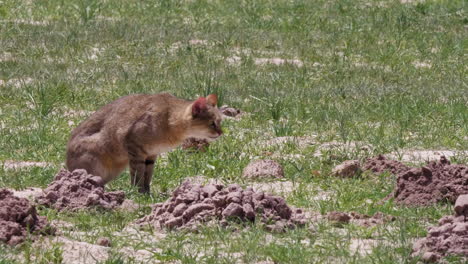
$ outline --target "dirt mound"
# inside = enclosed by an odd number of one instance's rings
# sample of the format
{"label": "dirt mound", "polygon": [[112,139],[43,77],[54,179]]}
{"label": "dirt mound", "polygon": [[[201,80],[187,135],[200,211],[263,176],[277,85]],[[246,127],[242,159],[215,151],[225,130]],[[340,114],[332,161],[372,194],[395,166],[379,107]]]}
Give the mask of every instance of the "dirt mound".
{"label": "dirt mound", "polygon": [[24,241],[28,233],[36,234],[37,233],[49,234],[53,233],[53,229],[49,227],[45,217],[37,215],[36,208],[25,198],[21,198],[14,196],[12,192],[6,189],[0,189],[0,241],[12,245],[18,244]]}
{"label": "dirt mound", "polygon": [[464,165],[451,165],[449,161],[443,156],[438,162],[433,161],[420,168],[413,168],[398,174],[396,190],[389,196],[395,198],[396,203],[411,206],[427,206],[438,202],[447,201],[453,204],[458,196],[464,194],[468,194],[468,166]]}
{"label": "dirt mound", "polygon": [[458,255],[464,257],[467,262],[468,260],[468,221],[467,217],[468,213],[468,195],[460,195],[456,202],[455,215],[442,217],[439,221],[439,226],[429,227],[427,237],[421,239],[415,242],[413,246],[413,257],[422,256],[423,261],[428,262],[436,262],[440,260],[440,258],[450,255]]}
{"label": "dirt mound", "polygon": [[330,221],[340,225],[345,224],[351,223],[362,226],[366,227],[370,227],[390,222],[395,220],[395,217],[378,212],[371,216],[354,212],[349,213],[333,211],[327,214],[327,219]]}
{"label": "dirt mound", "polygon": [[371,171],[375,173],[380,173],[389,172],[396,175],[400,173],[408,171],[412,167],[407,166],[402,163],[401,162],[385,158],[383,155],[379,155],[379,156],[372,158],[367,159],[363,165],[363,167],[362,165],[363,170],[367,170]]}
{"label": "dirt mound", "polygon": [[198,151],[205,152],[207,149],[209,145],[209,143],[206,139],[188,138],[181,144],[182,149],[192,151]]}
{"label": "dirt mound", "polygon": [[243,171],[243,177],[246,178],[282,178],[284,177],[284,173],[283,168],[278,162],[271,160],[258,160],[252,162],[245,167]]}
{"label": "dirt mound", "polygon": [[198,224],[212,220],[218,220],[223,225],[227,225],[230,220],[234,220],[246,222],[248,221],[252,222],[257,221],[264,223],[267,230],[280,232],[286,229],[305,224],[305,217],[300,209],[293,209],[287,205],[283,198],[255,191],[251,188],[242,189],[239,185],[233,184],[226,187],[220,184],[210,184],[203,186],[199,184],[195,184],[189,181],[186,181],[174,191],[171,198],[164,203],[154,204],[152,214],[138,220],[136,224],[151,224],[156,227],[175,228],[192,228],[197,226]]}
{"label": "dirt mound", "polygon": [[44,190],[44,194],[37,199],[38,204],[54,208],[58,210],[68,210],[72,211],[84,208],[93,207],[108,209],[114,209],[122,205],[124,201],[125,195],[123,191],[105,192],[104,189],[104,185],[101,177],[88,174],[85,170],[79,169],[72,172],[62,169],[55,177],[53,182]]}

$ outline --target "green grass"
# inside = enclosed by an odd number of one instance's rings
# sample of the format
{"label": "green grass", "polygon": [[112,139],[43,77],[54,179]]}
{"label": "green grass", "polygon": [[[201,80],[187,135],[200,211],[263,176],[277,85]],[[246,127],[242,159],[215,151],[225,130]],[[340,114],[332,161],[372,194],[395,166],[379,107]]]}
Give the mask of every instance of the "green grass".
{"label": "green grass", "polygon": [[[397,221],[375,229],[365,229],[350,225],[339,230],[326,222],[281,234],[270,234],[255,225],[236,233],[215,227],[207,227],[196,234],[173,232],[157,243],[143,243],[142,247],[162,250],[153,257],[164,262],[177,261],[184,263],[222,263],[270,261],[277,263],[417,263],[410,257],[412,240],[426,234],[426,228],[451,211],[451,206],[441,205],[421,209],[398,207],[392,202],[377,203],[391,192],[395,179],[390,175],[364,175],[358,179],[337,179],[329,176],[332,168],[341,161],[411,148],[466,150],[468,145],[468,97],[466,48],[467,6],[463,0],[431,0],[402,5],[398,0],[312,1],[164,1],[103,1],[93,0],[31,1],[1,0],[0,8],[0,160],[46,161],[56,165],[49,168],[31,168],[14,171],[0,167],[0,187],[21,188],[32,186],[45,187],[64,162],[65,148],[71,129],[98,108],[121,96],[136,93],[154,93],[166,91],[188,99],[214,92],[218,94],[221,102],[250,113],[239,121],[229,120],[224,121],[225,135],[204,153],[189,154],[179,149],[170,153],[156,164],[151,196],[141,196],[130,186],[127,172],[109,186],[109,190],[124,190],[129,198],[144,206],[135,213],[93,211],[74,213],[61,213],[40,207],[39,214],[73,223],[77,229],[89,235],[77,239],[93,243],[100,236],[109,236],[116,241],[107,263],[128,263],[118,248],[137,243],[129,239],[113,237],[114,233],[151,210],[146,206],[167,199],[171,190],[188,176],[202,175],[248,186],[249,182],[241,178],[242,170],[252,159],[269,157],[264,153],[300,154],[305,157],[293,160],[280,160],[285,169],[286,179],[297,183],[295,190],[286,196],[288,203],[322,213],[337,210],[372,214],[379,211],[396,216]],[[301,149],[293,144],[282,146],[260,146],[258,142],[280,136],[305,136],[316,135],[318,142],[340,141],[344,142],[359,141],[374,146],[370,153],[356,149],[325,151],[321,157],[313,156],[318,144]],[[16,249],[1,247],[0,252],[12,254],[32,254],[42,263],[60,263],[62,253],[59,246],[40,251],[27,243]],[[352,238],[372,238],[380,241],[370,254],[360,257],[347,249]],[[305,66],[283,65],[255,65],[255,58],[269,58],[300,59]],[[333,194],[333,199],[322,201],[313,200],[319,189]],[[467,164],[468,157],[462,154],[452,161]],[[233,56],[241,57],[239,64],[230,64],[226,60]],[[6,257],[0,257],[0,263],[11,263]],[[24,21],[41,21],[34,26]],[[207,44],[200,44],[190,40],[204,40]]]}

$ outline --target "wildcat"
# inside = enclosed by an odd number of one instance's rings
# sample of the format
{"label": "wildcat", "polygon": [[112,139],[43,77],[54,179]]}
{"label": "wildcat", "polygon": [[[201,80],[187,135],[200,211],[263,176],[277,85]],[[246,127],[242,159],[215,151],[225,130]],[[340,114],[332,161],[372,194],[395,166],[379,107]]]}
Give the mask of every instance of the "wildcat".
{"label": "wildcat", "polygon": [[217,97],[214,93],[193,101],[181,99],[167,93],[158,94],[139,94],[122,97],[106,105],[94,113],[73,130],[67,146],[67,156],[66,165],[68,170],[85,169],[89,174],[100,176],[106,183],[116,178],[124,170],[129,166],[132,184],[138,187],[139,192],[146,193],[150,192],[150,184],[153,173],[155,159],[160,154],[168,151],[178,146],[186,139],[192,137],[213,140],[219,137],[222,133],[221,124],[222,116],[217,107]]}

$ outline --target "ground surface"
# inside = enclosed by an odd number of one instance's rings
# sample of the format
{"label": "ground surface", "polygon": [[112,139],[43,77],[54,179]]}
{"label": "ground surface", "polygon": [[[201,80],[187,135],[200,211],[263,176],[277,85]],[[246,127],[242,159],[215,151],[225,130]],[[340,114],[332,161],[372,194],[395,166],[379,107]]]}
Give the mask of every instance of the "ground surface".
{"label": "ground surface", "polygon": [[[1,0],[0,5],[0,162],[0,187],[19,189],[30,187],[46,187],[63,164],[66,142],[72,128],[100,106],[127,94],[167,91],[186,99],[217,92],[221,102],[247,112],[240,119],[227,119],[224,123],[225,134],[205,152],[192,154],[182,150],[172,152],[157,161],[151,196],[143,196],[130,186],[128,172],[108,186],[108,190],[122,190],[141,207],[135,212],[113,212],[89,211],[66,213],[40,207],[39,214],[62,224],[60,236],[36,242],[27,242],[16,248],[0,247],[0,263],[25,262],[37,263],[84,262],[121,263],[146,261],[182,263],[416,263],[410,258],[412,241],[427,234],[427,227],[453,210],[451,205],[437,205],[424,208],[397,207],[392,200],[379,204],[394,188],[395,176],[365,174],[360,178],[342,179],[330,176],[333,167],[346,159],[361,159],[381,153],[389,153],[409,163],[422,163],[424,159],[417,150],[450,151],[452,163],[468,163],[468,101],[466,48],[467,12],[466,2],[461,0],[443,1],[281,1],[95,1]],[[214,226],[201,229],[199,233],[136,231],[128,224],[150,212],[149,204],[166,200],[172,190],[186,178],[197,175],[214,178],[224,183],[235,183],[262,188],[284,196],[288,204],[321,214],[333,211],[354,211],[372,215],[377,211],[396,216],[395,221],[367,229],[353,224],[338,227],[326,221],[317,221],[306,227],[279,234],[270,233],[254,225],[236,232]],[[284,166],[285,182],[263,180],[255,183],[241,177],[243,168],[252,160],[259,158],[275,159]],[[111,248],[93,246],[99,237],[110,237]],[[274,139],[293,135],[297,140]]]}

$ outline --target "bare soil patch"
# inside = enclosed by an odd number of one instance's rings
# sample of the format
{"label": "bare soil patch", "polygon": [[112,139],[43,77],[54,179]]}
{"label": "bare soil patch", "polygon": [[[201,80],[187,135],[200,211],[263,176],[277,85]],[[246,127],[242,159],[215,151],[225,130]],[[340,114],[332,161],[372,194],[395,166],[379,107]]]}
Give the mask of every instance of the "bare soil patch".
{"label": "bare soil patch", "polygon": [[12,191],[14,196],[21,198],[25,198],[33,202],[40,196],[43,194],[43,190],[40,188],[32,187],[21,190],[10,190]]}
{"label": "bare soil patch", "polygon": [[399,160],[403,162],[422,163],[438,160],[443,156],[450,158],[455,156],[458,154],[468,154],[466,151],[441,150],[440,150],[405,150],[397,152],[393,152],[385,156],[391,159]]}
{"label": "bare soil patch", "polygon": [[313,156],[317,157],[321,157],[323,154],[323,152],[337,151],[340,152],[346,152],[350,151],[355,152],[359,152],[368,153],[372,151],[373,147],[369,144],[363,142],[357,141],[345,142],[333,141],[329,141],[331,142],[326,142],[321,144],[317,149],[313,155]]}
{"label": "bare soil patch", "polygon": [[284,178],[284,171],[282,165],[277,162],[273,160],[257,160],[252,162],[245,167],[243,171],[243,177],[252,179],[273,178]]}
{"label": "bare soil patch", "polygon": [[293,65],[298,67],[302,67],[304,65],[303,61],[297,59],[293,59],[273,58],[254,58],[254,64],[259,65],[268,65],[266,64],[276,65],[278,66],[288,64]]}
{"label": "bare soil patch", "polygon": [[278,137],[262,142],[261,146],[266,146],[283,145],[289,143],[295,144],[296,145],[300,148],[305,148],[312,145],[316,144],[315,140],[316,136],[314,135],[312,136],[304,136],[300,137],[286,136]]}
{"label": "bare soil patch", "polygon": [[0,165],[1,167],[2,165],[4,169],[11,170],[16,170],[25,168],[36,167],[49,167],[55,165],[52,163],[45,162],[25,161],[5,160]]}
{"label": "bare soil patch", "polygon": [[366,227],[370,227],[390,222],[395,220],[395,217],[384,214],[380,212],[375,213],[373,216],[362,214],[356,212],[352,212],[348,213],[335,211],[327,213],[327,219],[330,221],[335,223],[339,225],[351,223],[361,226]]}
{"label": "bare soil patch", "polygon": [[34,246],[38,248],[51,248],[55,244],[60,245],[62,252],[63,263],[72,264],[81,264],[85,263],[88,264],[105,262],[109,257],[109,252],[110,248],[108,247],[98,245],[85,242],[78,241],[61,236],[59,236],[52,239],[46,239],[42,241],[37,241]]}

